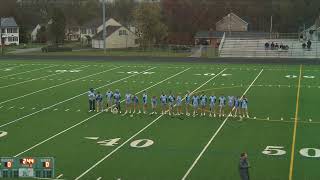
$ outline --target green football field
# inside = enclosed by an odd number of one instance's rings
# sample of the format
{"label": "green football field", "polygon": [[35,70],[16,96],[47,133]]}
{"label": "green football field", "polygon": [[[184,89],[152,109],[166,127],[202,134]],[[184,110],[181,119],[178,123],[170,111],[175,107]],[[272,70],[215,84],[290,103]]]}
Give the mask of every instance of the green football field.
{"label": "green football field", "polygon": [[[238,169],[239,157],[242,152],[247,152],[251,166],[250,175],[253,180],[320,180],[320,174],[320,113],[319,109],[320,77],[320,67],[303,65],[215,64],[171,63],[153,63],[62,61],[20,61],[7,59],[0,62],[0,157],[55,157],[55,179],[114,180],[171,180],[182,179],[205,180],[240,180]],[[141,97],[143,91],[147,91],[149,98],[155,94],[158,98],[161,92],[179,94],[183,95],[188,91],[199,94],[203,91],[209,96],[213,94],[217,96],[226,95],[241,96],[245,94],[249,101],[249,118],[220,117],[195,117],[160,115],[160,108],[157,115],[134,114],[133,116],[106,112],[88,112],[88,102],[87,91],[92,87],[104,94],[109,89],[119,89],[123,96],[128,91]],[[232,109],[226,108],[228,115]],[[149,101],[149,114],[151,105]]]}

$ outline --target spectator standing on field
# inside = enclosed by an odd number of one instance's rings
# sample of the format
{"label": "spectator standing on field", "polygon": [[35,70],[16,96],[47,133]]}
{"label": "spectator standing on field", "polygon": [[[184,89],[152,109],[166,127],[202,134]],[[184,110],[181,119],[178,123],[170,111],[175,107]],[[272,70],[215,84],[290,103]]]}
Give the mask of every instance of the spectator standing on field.
{"label": "spectator standing on field", "polygon": [[241,153],[239,167],[239,171],[241,179],[242,180],[247,180],[251,179],[249,177],[249,171],[250,165],[249,165],[247,153]]}
{"label": "spectator standing on field", "polygon": [[93,88],[90,88],[89,92],[88,90],[89,105],[89,112],[95,111],[95,109],[96,101],[95,103],[96,96]]}

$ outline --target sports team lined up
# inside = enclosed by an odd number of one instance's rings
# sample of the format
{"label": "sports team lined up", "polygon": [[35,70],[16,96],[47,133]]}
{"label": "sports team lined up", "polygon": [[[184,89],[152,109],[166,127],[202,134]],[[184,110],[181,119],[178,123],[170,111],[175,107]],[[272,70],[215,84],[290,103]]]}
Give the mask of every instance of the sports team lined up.
{"label": "sports team lined up", "polygon": [[[226,116],[225,110],[230,110],[232,116],[237,117],[239,116],[240,118],[245,117],[249,118],[248,109],[248,100],[245,96],[241,97],[237,96],[227,96],[222,95],[218,97],[214,95],[206,96],[203,91],[200,95],[194,94],[187,92],[185,96],[181,96],[181,93],[174,97],[173,93],[169,93],[169,95],[162,93],[159,98],[156,95],[152,96],[150,102],[148,100],[148,95],[146,91],[144,91],[141,99],[142,109],[140,109],[140,100],[138,96],[129,92],[126,93],[124,98],[125,104],[125,110],[124,114],[133,114],[137,112],[137,114],[143,113],[146,114],[148,113],[148,104],[150,103],[152,109],[150,115],[157,114],[158,110],[158,106],[160,106],[161,114],[176,115],[183,115],[182,108],[183,104],[185,104],[185,115],[190,117],[190,112],[194,111],[192,112],[194,117],[200,113],[200,116],[206,116],[207,113],[211,117],[216,117],[217,116],[222,117]],[[108,90],[105,95],[101,94],[100,92],[96,92],[92,87],[88,92],[89,102],[89,112],[93,112],[95,111],[100,112],[104,111],[108,112],[109,110],[114,113],[121,113],[121,95],[119,90],[115,90],[115,92]]]}

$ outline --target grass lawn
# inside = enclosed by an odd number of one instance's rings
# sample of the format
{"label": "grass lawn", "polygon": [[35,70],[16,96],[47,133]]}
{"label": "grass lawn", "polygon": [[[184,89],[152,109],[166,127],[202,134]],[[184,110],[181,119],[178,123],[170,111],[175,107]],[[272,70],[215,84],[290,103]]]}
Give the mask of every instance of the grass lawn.
{"label": "grass lawn", "polygon": [[[320,176],[318,170],[320,154],[318,135],[320,135],[320,113],[318,109],[320,82],[320,66],[278,65],[248,65],[172,63],[88,62],[66,61],[20,61],[7,59],[0,62],[0,149],[1,157],[53,157],[55,161],[54,178],[66,179],[102,180],[107,179],[160,180],[183,179],[206,180],[240,180],[238,169],[240,153],[247,152],[251,166],[250,173],[252,179],[267,180],[283,180],[292,176],[292,180],[319,180]],[[234,110],[227,106],[225,110],[226,116],[222,117],[218,116],[218,105],[215,109],[217,117],[209,117],[209,105],[206,106],[206,115],[201,117],[199,112],[195,117],[182,115],[162,115],[159,103],[157,110],[158,114],[151,114],[151,96],[159,97],[161,93],[184,96],[188,90],[194,95],[241,96],[245,94],[249,102],[249,118],[244,118],[227,116],[230,113],[234,114]],[[119,89],[123,98],[127,92],[137,95],[141,100],[144,90],[148,95],[148,114],[124,114],[125,104],[121,103],[122,113],[114,114],[110,112],[88,112],[88,103],[87,90],[92,87],[105,94],[108,89],[114,90]],[[0,170],[9,171],[1,164]],[[71,52],[81,54],[90,52]],[[185,101],[182,108],[185,113]],[[194,109],[190,106],[190,112]]]}

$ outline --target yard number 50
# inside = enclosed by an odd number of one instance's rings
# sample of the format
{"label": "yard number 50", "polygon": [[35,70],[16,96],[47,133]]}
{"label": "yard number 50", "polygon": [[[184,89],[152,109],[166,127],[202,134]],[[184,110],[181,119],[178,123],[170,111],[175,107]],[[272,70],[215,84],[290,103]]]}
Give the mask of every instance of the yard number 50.
{"label": "yard number 50", "polygon": [[[271,156],[278,156],[285,155],[286,153],[283,146],[267,146],[262,152],[263,154]],[[305,156],[303,157],[314,158],[320,158],[320,149],[312,148],[304,148],[299,151],[300,155]]]}

